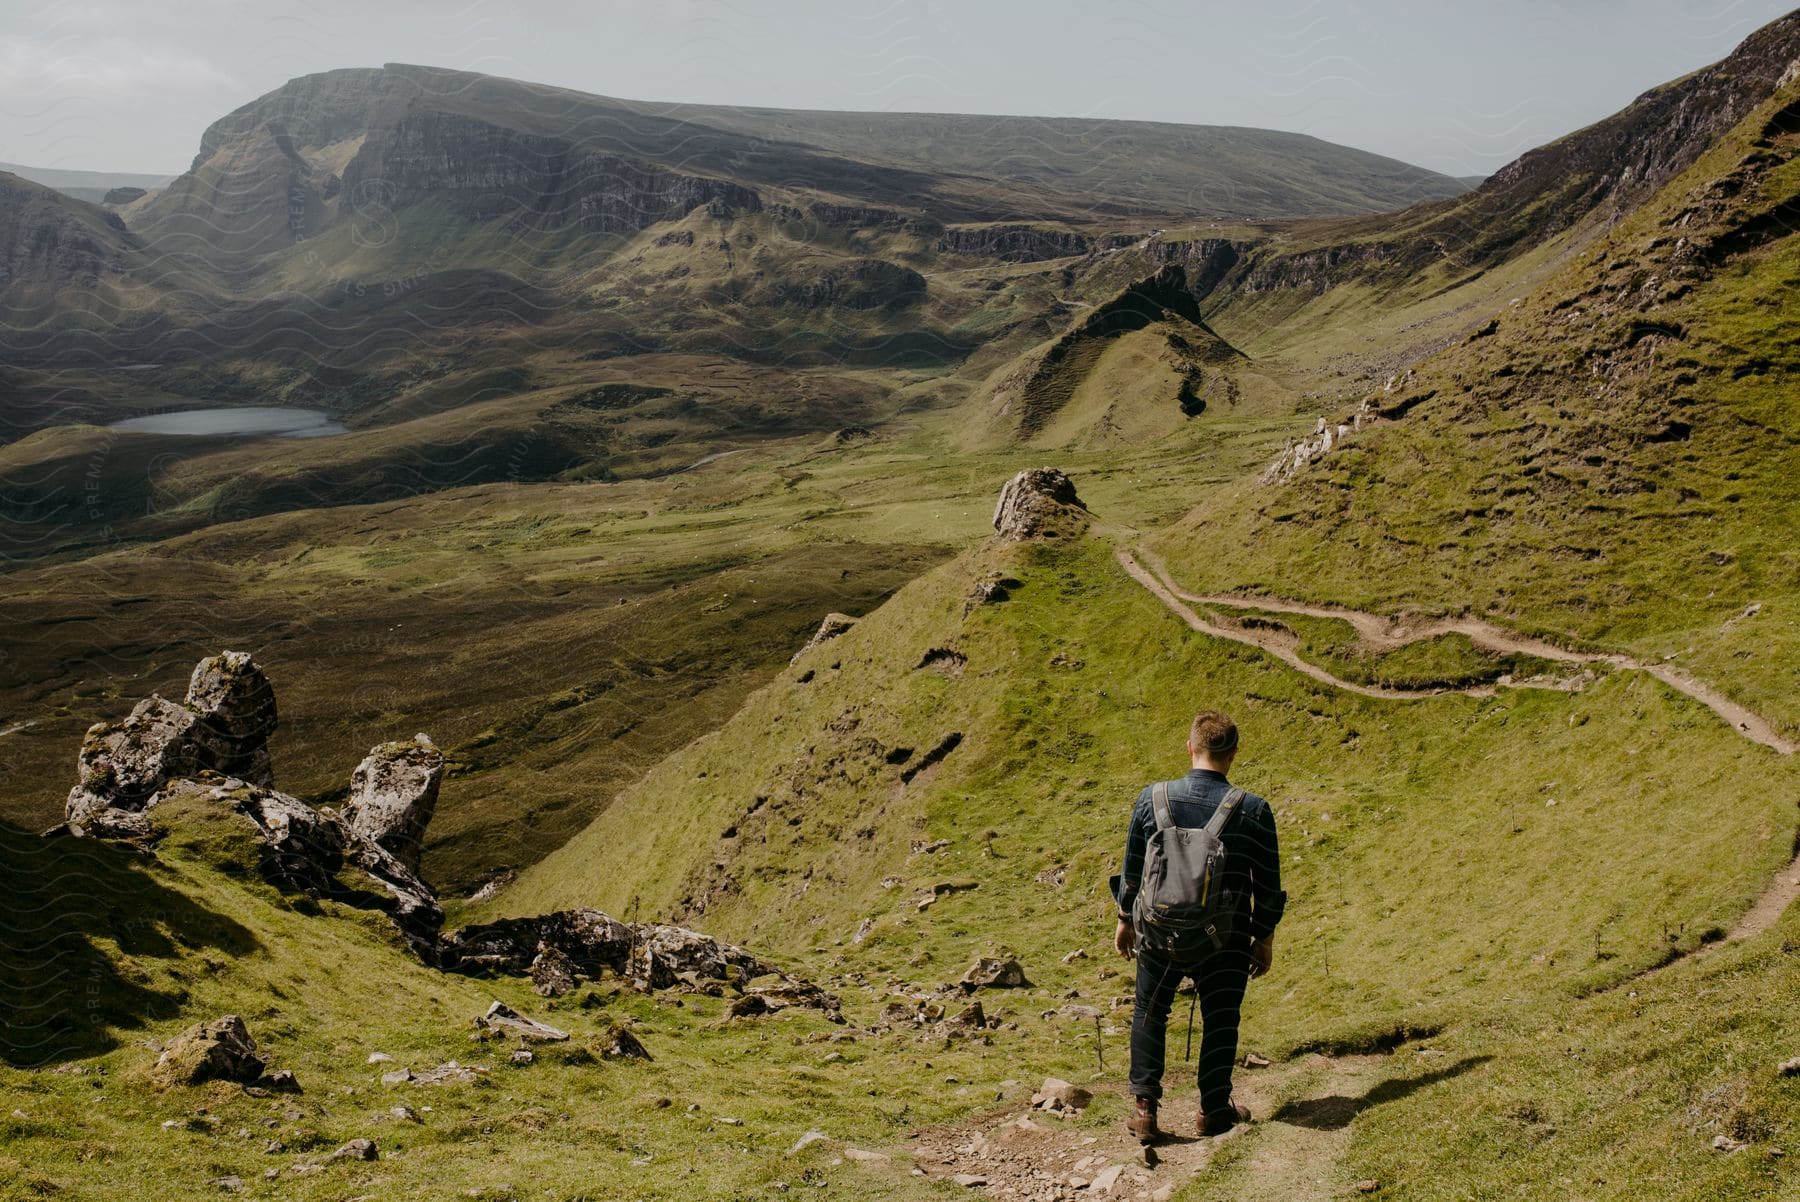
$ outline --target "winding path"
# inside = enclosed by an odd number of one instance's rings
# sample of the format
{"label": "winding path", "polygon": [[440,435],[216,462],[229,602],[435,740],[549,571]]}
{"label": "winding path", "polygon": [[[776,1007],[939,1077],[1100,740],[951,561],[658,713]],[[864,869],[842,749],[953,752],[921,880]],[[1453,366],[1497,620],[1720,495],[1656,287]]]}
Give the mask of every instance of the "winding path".
{"label": "winding path", "polygon": [[[1187,603],[1234,609],[1285,613],[1340,620],[1350,624],[1365,644],[1382,652],[1451,633],[1462,633],[1480,648],[1503,654],[1521,653],[1552,661],[1581,665],[1604,664],[1618,669],[1644,671],[1673,689],[1709,707],[1743,737],[1787,756],[1795,752],[1797,744],[1776,731],[1771,722],[1724,695],[1721,691],[1667,664],[1641,661],[1619,653],[1575,651],[1472,618],[1446,618],[1411,624],[1344,607],[1305,604],[1276,598],[1194,594],[1175,586],[1160,563],[1154,573],[1122,547],[1115,554],[1124,570],[1192,628],[1207,635],[1256,646],[1309,677],[1342,690],[1379,699],[1410,700],[1455,693],[1492,696],[1495,686],[1439,687],[1412,689],[1365,685],[1343,679],[1299,656],[1292,639],[1274,631],[1218,625],[1197,614]],[[1504,682],[1513,687],[1567,688],[1550,682]]]}
{"label": "winding path", "polygon": [[[1400,689],[1364,685],[1342,679],[1299,656],[1293,639],[1275,631],[1218,625],[1196,613],[1187,602],[1224,608],[1287,613],[1342,620],[1350,624],[1366,644],[1384,651],[1448,633],[1463,633],[1482,648],[1502,653],[1523,653],[1549,660],[1577,664],[1604,664],[1621,669],[1642,671],[1713,710],[1743,737],[1786,756],[1795,753],[1796,743],[1777,732],[1768,721],[1704,683],[1665,664],[1646,663],[1621,654],[1574,651],[1471,618],[1440,619],[1412,625],[1344,607],[1313,605],[1274,598],[1191,594],[1170,582],[1166,567],[1146,554],[1158,570],[1152,573],[1122,546],[1115,552],[1123,569],[1190,627],[1202,633],[1259,648],[1311,678],[1345,691],[1380,699],[1413,700],[1453,693],[1481,696],[1493,695],[1494,687]],[[1798,854],[1730,929],[1722,943],[1733,943],[1767,931],[1800,896],[1800,858]],[[1506,682],[1512,687],[1567,687],[1533,682]],[[1693,955],[1703,953],[1720,944],[1703,944]]]}

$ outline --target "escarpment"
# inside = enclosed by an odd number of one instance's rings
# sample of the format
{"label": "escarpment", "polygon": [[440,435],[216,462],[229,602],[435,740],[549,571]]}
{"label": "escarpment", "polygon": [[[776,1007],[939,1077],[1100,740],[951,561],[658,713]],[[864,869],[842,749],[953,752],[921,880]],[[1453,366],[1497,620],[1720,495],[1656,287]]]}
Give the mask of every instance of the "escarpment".
{"label": "escarpment", "polygon": [[619,154],[589,151],[565,138],[521,133],[493,123],[438,110],[424,110],[367,139],[344,169],[339,218],[373,206],[393,208],[430,199],[473,221],[506,218],[510,224],[560,228],[572,225],[592,234],[630,233],[708,205],[727,211],[756,212],[762,207],[758,193],[738,183],[663,169]]}

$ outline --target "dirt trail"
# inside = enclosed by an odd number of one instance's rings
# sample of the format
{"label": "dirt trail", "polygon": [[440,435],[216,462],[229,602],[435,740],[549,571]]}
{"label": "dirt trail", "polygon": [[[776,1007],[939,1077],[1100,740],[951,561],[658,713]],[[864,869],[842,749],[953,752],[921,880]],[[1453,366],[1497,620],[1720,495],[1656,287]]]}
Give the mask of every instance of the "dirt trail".
{"label": "dirt trail", "polygon": [[[1219,1150],[1235,1143],[1231,1178],[1233,1202],[1322,1202],[1354,1194],[1355,1183],[1344,1163],[1352,1120],[1367,1108],[1400,1098],[1478,1065],[1484,1057],[1433,1063],[1433,1071],[1410,1071],[1413,1053],[1333,1056],[1310,1054],[1271,1068],[1237,1070],[1233,1095],[1252,1110],[1253,1122],[1214,1139],[1195,1135],[1196,1103],[1191,1091],[1172,1085],[1182,1066],[1171,1066],[1169,1091],[1159,1115],[1164,1136],[1147,1157],[1125,1130],[1122,1118],[1099,1129],[1069,1123],[1016,1104],[961,1125],[924,1132],[911,1145],[916,1165],[930,1177],[957,1180],[1000,1202],[1064,1202],[1105,1197],[1128,1202],[1161,1202],[1208,1169]],[[1096,1091],[1117,1096],[1116,1113],[1125,1114],[1123,1090],[1115,1087]]]}
{"label": "dirt trail", "polygon": [[[1761,934],[1772,926],[1800,896],[1800,854],[1780,873],[1749,910],[1744,913],[1728,932],[1723,943],[1733,943]],[[1703,945],[1702,951],[1719,944]]]}
{"label": "dirt trail", "polygon": [[[1788,756],[1798,744],[1777,732],[1770,722],[1725,696],[1722,692],[1666,664],[1645,662],[1617,653],[1575,651],[1468,617],[1405,623],[1349,608],[1306,604],[1276,598],[1194,594],[1175,586],[1160,563],[1154,573],[1140,564],[1127,549],[1119,548],[1116,555],[1127,573],[1196,631],[1258,647],[1311,678],[1349,692],[1382,699],[1404,700],[1458,693],[1474,696],[1492,696],[1493,686],[1409,689],[1369,686],[1346,681],[1301,658],[1290,639],[1275,631],[1221,626],[1196,614],[1187,603],[1245,610],[1290,613],[1349,622],[1364,643],[1381,652],[1451,633],[1462,633],[1483,649],[1503,654],[1521,653],[1552,661],[1574,664],[1604,664],[1618,669],[1642,671],[1713,710],[1745,738]],[[1549,683],[1509,682],[1513,687],[1560,687]]]}
{"label": "dirt trail", "polygon": [[[1025,1199],[1063,1201],[1078,1198],[1108,1197],[1135,1202],[1157,1202],[1168,1197],[1209,1165],[1217,1144],[1241,1136],[1237,1131],[1212,1140],[1195,1136],[1195,1100],[1172,1098],[1165,1105],[1161,1124],[1175,1135],[1159,1144],[1148,1158],[1120,1121],[1094,1130],[1036,1111],[1021,1103],[987,1114],[965,1125],[927,1131],[912,1145],[916,1163],[929,1177],[954,1179],[1003,1202]],[[1098,1093],[1123,1096],[1121,1088],[1094,1087]]]}

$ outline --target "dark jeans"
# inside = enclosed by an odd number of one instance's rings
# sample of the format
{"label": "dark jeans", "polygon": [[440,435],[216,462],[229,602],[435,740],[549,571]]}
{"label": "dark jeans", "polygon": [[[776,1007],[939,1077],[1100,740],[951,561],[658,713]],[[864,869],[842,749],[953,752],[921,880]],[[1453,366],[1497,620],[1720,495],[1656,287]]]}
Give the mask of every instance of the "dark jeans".
{"label": "dark jeans", "polygon": [[1130,1044],[1130,1088],[1133,1096],[1161,1099],[1168,1019],[1177,988],[1185,976],[1197,983],[1199,1012],[1202,1028],[1197,1074],[1202,1113],[1211,1114],[1228,1109],[1231,1103],[1231,1080],[1237,1052],[1239,1013],[1249,977],[1250,962],[1247,942],[1237,941],[1225,950],[1211,952],[1196,960],[1176,962],[1154,951],[1138,951],[1136,993]]}

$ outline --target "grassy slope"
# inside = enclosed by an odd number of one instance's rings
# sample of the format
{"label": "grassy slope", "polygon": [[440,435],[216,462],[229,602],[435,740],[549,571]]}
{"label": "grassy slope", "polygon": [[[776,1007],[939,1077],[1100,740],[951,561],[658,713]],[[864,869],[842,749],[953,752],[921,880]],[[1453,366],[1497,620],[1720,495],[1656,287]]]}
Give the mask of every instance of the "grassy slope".
{"label": "grassy slope", "polygon": [[[1125,989],[1100,960],[1060,967],[1061,953],[1105,938],[1104,889],[1129,797],[1147,774],[1178,771],[1182,715],[1215,700],[1239,711],[1248,749],[1238,777],[1276,802],[1293,905],[1276,970],[1247,1016],[1246,1044],[1280,1056],[1311,1046],[1356,1048],[1380,1043],[1389,1031],[1446,1029],[1436,1045],[1507,1061],[1528,1056],[1540,1089],[1574,1113],[1624,1084],[1591,1085],[1581,1061],[1545,1065],[1545,1015],[1560,1017],[1576,1045],[1620,1046],[1607,1003],[1573,1000],[1626,979],[1731,923],[1793,853],[1795,764],[1741,740],[1707,711],[1634,674],[1616,674],[1580,695],[1508,691],[1491,700],[1371,701],[1317,688],[1255,653],[1195,636],[1122,578],[1100,545],[1062,551],[977,552],[934,571],[837,641],[815,651],[753,698],[733,721],[653,771],[581,837],[528,873],[499,906],[519,912],[578,901],[685,914],[705,898],[703,920],[806,956],[809,948],[868,974],[950,980],[976,952],[1016,951],[1038,984],[1111,994]],[[1685,967],[1659,976],[1660,1018],[1718,1054],[1704,1072],[1675,1062],[1655,1069],[1658,1105],[1750,1071],[1740,1052],[1722,1053]],[[1516,1124],[1492,1135],[1458,1127],[1456,1140],[1505,1142],[1558,1165],[1594,1155],[1603,1135],[1573,1123],[1558,1143],[1537,1126]],[[1418,1133],[1393,1122],[1358,1133],[1354,1157],[1433,1195],[1423,1173],[1394,1171],[1421,1148]],[[961,616],[966,588],[992,570],[1024,580],[1011,601]],[[1742,1120],[1786,1132],[1796,1101],[1761,1084]],[[903,785],[898,774],[952,730],[964,737],[933,775]],[[1722,1170],[1705,1149],[1668,1167],[1669,1181],[1697,1187]],[[952,646],[969,658],[960,680],[915,667],[930,646]],[[1461,1191],[1528,1180],[1506,1162],[1451,1177]],[[914,900],[934,882],[979,881],[920,914]],[[952,839],[934,856],[908,852],[913,840]],[[1068,870],[1060,889],[1037,879],[1058,866]],[[875,921],[860,945],[849,940],[864,915]],[[1790,971],[1773,953],[1754,972]],[[1463,1107],[1491,1105],[1459,1085]],[[1691,806],[1693,797],[1730,798],[1729,805]],[[1755,987],[1745,984],[1733,1004],[1750,1007]]]}
{"label": "grassy slope", "polygon": [[[1498,620],[1561,637],[1675,660],[1792,731],[1800,728],[1789,685],[1800,571],[1794,537],[1800,525],[1790,481],[1800,472],[1791,390],[1795,346],[1793,295],[1800,249],[1790,237],[1728,262],[1689,293],[1657,304],[1645,318],[1680,326],[1682,338],[1636,341],[1629,327],[1639,313],[1611,299],[1657,271],[1675,237],[1665,223],[1703,187],[1735,166],[1791,87],[1639,212],[1500,318],[1495,336],[1457,345],[1425,364],[1384,402],[1438,390],[1401,422],[1381,426],[1282,488],[1242,485],[1218,492],[1159,541],[1182,583],[1205,588],[1247,588],[1385,610],[1474,610]],[[1772,205],[1794,189],[1800,167],[1790,161],[1745,208]],[[1658,429],[1677,416],[1692,427],[1686,438],[1654,442]],[[1753,621],[1731,621],[1753,603],[1763,608]]]}
{"label": "grassy slope", "polygon": [[[1228,698],[1246,725],[1244,780],[1276,802],[1293,905],[1275,975],[1257,987],[1244,1041],[1278,1057],[1317,1043],[1357,1046],[1394,1030],[1445,1027],[1432,1044],[1458,1058],[1497,1057],[1461,1076],[1364,1109],[1343,1174],[1374,1172],[1412,1198],[1537,1181],[1522,1197],[1564,1197],[1567,1189],[1518,1166],[1567,1174],[1597,1155],[1646,1160],[1660,1149],[1632,1106],[1687,1120],[1697,1149],[1658,1161],[1666,1196],[1750,1197],[1784,1166],[1707,1151],[1710,1121],[1779,1144],[1798,1106],[1752,1054],[1781,1029],[1765,1000],[1792,969],[1780,934],[1593,1000],[1578,1001],[1732,920],[1792,847],[1794,765],[1735,737],[1706,712],[1642,679],[1617,675],[1583,695],[1507,694],[1490,701],[1373,702],[1320,689],[1248,650],[1195,636],[1121,575],[1098,539],[1059,549],[975,550],[934,571],[756,694],[737,717],[653,771],[581,838],[501,896],[509,909],[583,901],[668,913],[721,863],[738,891],[717,891],[702,924],[782,953],[811,972],[928,983],[954,977],[975,953],[1016,951],[1046,998],[1072,988],[1103,999],[1124,985],[1101,957],[1062,966],[1060,953],[1105,938],[1103,891],[1129,795],[1145,774],[1174,770],[1182,717],[1195,703]],[[77,1196],[108,1197],[93,1168],[153,1154],[178,1197],[216,1176],[303,1160],[361,1133],[383,1141],[383,1161],[282,1183],[282,1196],[338,1196],[349,1182],[400,1197],[530,1180],[531,1196],[569,1198],[629,1182],[646,1196],[721,1197],[810,1170],[830,1196],[910,1196],[912,1179],[783,1158],[784,1147],[810,1126],[876,1147],[983,1103],[999,1080],[1053,1071],[1089,1078],[1082,1040],[1035,1020],[988,1048],[884,1037],[823,1068],[817,1019],[717,1027],[719,1003],[693,998],[679,1011],[629,997],[545,1016],[586,1034],[621,1016],[643,1023],[654,1066],[499,1065],[491,1086],[432,1095],[423,1130],[374,1118],[405,1095],[376,1086],[365,1054],[382,1049],[417,1067],[449,1058],[493,1062],[455,1032],[494,995],[541,1014],[545,1005],[512,985],[476,986],[409,968],[374,926],[299,915],[264,890],[218,874],[237,857],[215,823],[187,816],[158,868],[97,847],[7,839],[26,897],[57,894],[71,869],[95,881],[96,909],[157,915],[120,948],[117,921],[73,914],[66,957],[17,948],[35,966],[88,963],[135,979],[106,987],[104,1029],[74,1033],[98,1078],[0,1069],[16,1117],[0,1133],[0,1154]],[[293,1154],[266,1157],[258,1124],[270,1107],[223,1090],[155,1095],[138,1076],[150,1057],[129,1039],[235,1008],[310,1088],[299,1119],[278,1121]],[[1597,1080],[1588,1065],[1630,1045],[1630,1022],[1685,1050]],[[962,615],[968,585],[993,570],[1022,580],[1011,600]],[[938,769],[903,786],[896,776],[951,729],[965,736]],[[924,648],[950,644],[969,658],[960,679],[913,667]],[[202,1099],[220,1123],[216,1133],[161,1130]],[[980,882],[919,912],[916,887],[960,879]],[[885,990],[849,988],[851,1012],[867,1021]],[[644,1156],[697,1171],[641,1174],[626,1162]],[[1391,1069],[1397,1081],[1424,1071],[1403,1048]],[[1707,813],[1679,804],[1695,794],[1733,799]],[[913,838],[951,839],[934,855],[910,854]],[[752,1075],[720,1079],[719,1063],[754,1064]],[[1744,1024],[1713,1035],[1717,1008]],[[916,749],[905,765],[886,763],[894,746]],[[875,921],[860,945],[849,938],[865,914]],[[1060,888],[1036,877],[1066,867]]]}
{"label": "grassy slope", "polygon": [[1049,187],[1105,207],[1130,206],[1172,212],[1279,217],[1385,211],[1421,199],[1456,195],[1464,185],[1432,172],[1377,155],[1282,131],[1148,122],[950,114],[771,110],[683,105],[657,108],[711,125],[822,146],[839,153],[913,164],[954,175],[989,175],[1021,184]]}
{"label": "grassy slope", "polygon": [[[246,1197],[322,1200],[360,1193],[395,1199],[616,1197],[726,1200],[784,1177],[826,1186],[813,1197],[931,1196],[899,1168],[830,1167],[838,1142],[793,1159],[783,1153],[808,1128],[827,1122],[835,1139],[881,1147],[912,1124],[948,1116],[976,1095],[944,1090],[942,1072],[958,1074],[989,1097],[1007,1069],[987,1047],[927,1048],[904,1036],[880,1046],[841,1045],[837,1062],[821,1063],[835,1028],[812,1013],[728,1024],[721,999],[644,997],[607,985],[550,1005],[519,982],[480,982],[426,970],[393,946],[380,922],[330,903],[305,912],[243,874],[249,848],[239,818],[197,811],[165,816],[176,831],[153,863],[112,847],[64,841],[52,845],[0,826],[0,859],[26,922],[8,922],[0,949],[0,1100],[0,1199],[179,1199],[219,1192],[217,1178],[239,1176]],[[153,1047],[198,1018],[240,1012],[271,1066],[294,1070],[306,1094],[258,1101],[225,1084],[159,1092],[147,1082]],[[506,1045],[470,1043],[470,1020],[497,998],[572,1032],[572,1043],[540,1048],[536,1064],[512,1067]],[[388,1064],[365,1063],[378,1050],[417,1070],[452,1060],[493,1068],[479,1084],[437,1088],[379,1085]],[[617,1022],[629,1023],[654,1056],[652,1064],[600,1061],[589,1049]],[[356,1136],[378,1141],[380,1161],[333,1165],[313,1177],[292,1173]],[[897,1062],[918,1068],[927,1057],[937,1065],[896,1088],[887,1080]],[[852,994],[853,1013],[867,1022],[875,1002]],[[720,1064],[750,1064],[755,1072],[721,1079]],[[421,1121],[395,1121],[390,1108],[411,1105]],[[71,905],[69,877],[83,880],[81,899]]]}

